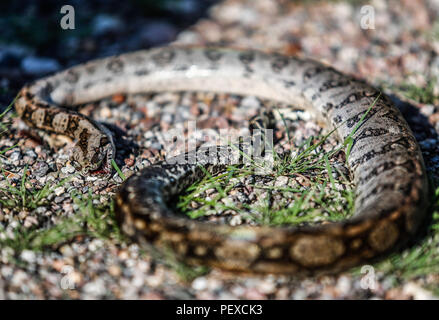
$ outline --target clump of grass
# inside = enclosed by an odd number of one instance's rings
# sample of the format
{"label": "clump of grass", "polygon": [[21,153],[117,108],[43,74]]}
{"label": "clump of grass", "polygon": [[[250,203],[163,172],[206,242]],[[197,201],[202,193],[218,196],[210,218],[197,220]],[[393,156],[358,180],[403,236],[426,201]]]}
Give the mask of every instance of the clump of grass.
{"label": "clump of grass", "polygon": [[47,204],[47,198],[56,188],[60,187],[70,180],[73,176],[65,178],[55,185],[51,187],[50,184],[46,184],[42,189],[37,189],[29,185],[27,178],[28,166],[26,165],[23,171],[19,186],[15,186],[10,183],[3,168],[1,168],[4,180],[7,186],[6,188],[0,186],[0,204],[5,207],[32,210]]}
{"label": "clump of grass", "polygon": [[125,240],[121,233],[115,218],[114,201],[111,201],[107,204],[96,206],[93,203],[93,197],[90,191],[88,196],[81,195],[79,196],[75,193],[72,194],[75,204],[79,206],[79,216],[85,227],[87,227],[86,235],[97,238],[108,239],[114,240],[119,243]]}
{"label": "clump of grass", "polygon": [[125,241],[119,229],[115,220],[113,202],[106,205],[98,206],[93,205],[93,197],[90,193],[86,196],[80,195],[79,197],[76,193],[72,192],[71,196],[78,207],[74,216],[64,218],[51,227],[46,229],[36,228],[26,228],[21,225],[14,229],[11,236],[6,235],[7,233],[4,227],[0,225],[0,232],[4,235],[0,239],[0,246],[9,247],[13,249],[16,253],[26,250],[41,251],[46,248],[51,247],[57,247],[72,240],[78,236],[88,236],[112,241],[118,243]]}
{"label": "clump of grass", "polygon": [[[0,113],[0,138],[4,136],[4,134],[8,132],[10,129],[11,123],[12,123],[11,119],[16,116],[15,112],[11,112],[15,103],[15,102],[18,97],[18,95],[17,95],[10,104],[6,107],[4,111]],[[0,165],[1,163],[1,157],[8,151],[16,147],[19,144],[14,145],[6,148],[0,151]],[[8,113],[10,117],[6,118],[6,116]]]}
{"label": "clump of grass", "polygon": [[438,92],[436,92],[435,86],[437,82],[436,78],[427,79],[425,87],[420,87],[416,85],[409,83],[403,83],[396,88],[397,92],[398,91],[408,98],[417,102],[425,104],[437,104],[439,101],[439,97]]}
{"label": "clump of grass", "polygon": [[11,103],[1,114],[0,112],[0,137],[4,135],[7,132],[10,125],[10,122],[5,122],[4,119],[7,113],[11,111],[12,105]]}
{"label": "clump of grass", "polygon": [[[332,174],[329,163],[324,163],[324,150],[314,153],[315,148],[312,144],[312,139],[308,139],[302,147],[307,151],[299,153],[300,160],[293,164],[284,158],[280,159],[281,163],[275,164],[273,171],[269,176],[273,180],[281,176],[291,177],[306,176],[311,184],[308,188],[295,188],[287,186],[268,186],[261,184],[254,184],[248,185],[260,194],[265,194],[266,198],[255,206],[243,203],[234,204],[223,200],[228,198],[228,193],[240,183],[240,179],[254,174],[254,168],[250,167],[229,166],[223,173],[212,177],[207,171],[203,180],[190,186],[187,190],[185,195],[181,196],[177,207],[188,214],[189,218],[199,218],[213,211],[232,211],[240,214],[251,221],[261,224],[271,225],[294,224],[311,222],[322,214],[323,208],[329,218],[334,221],[346,218],[351,213],[354,200],[354,193],[350,187],[340,191],[336,189],[335,181],[328,181],[324,171]],[[289,203],[281,202],[274,206],[270,198],[276,192],[294,199]],[[203,198],[198,195],[210,189],[216,190],[216,195],[212,198]],[[187,205],[193,202],[201,204],[196,210],[189,210]],[[345,179],[344,183],[348,186],[349,182]],[[341,211],[341,207],[347,209]],[[330,190],[327,194],[328,186]]]}
{"label": "clump of grass", "polygon": [[[0,113],[0,137],[1,137],[9,130],[11,123],[10,117],[11,118],[12,118],[17,115],[14,114],[16,113],[12,113],[12,115],[10,115],[9,119],[6,119],[6,115],[12,111],[14,105],[17,98],[18,98],[18,94],[13,100],[5,109],[5,110]],[[2,154],[6,151],[2,151],[1,155]]]}
{"label": "clump of grass", "polygon": [[418,78],[423,79],[423,84],[421,85],[413,83],[413,80],[405,80],[400,83],[394,84],[390,84],[384,81],[380,81],[379,85],[383,90],[387,90],[394,93],[413,101],[424,104],[431,104],[435,105],[439,104],[439,93],[437,85],[438,80],[436,76],[432,75],[425,75],[416,72],[407,76],[415,76]]}

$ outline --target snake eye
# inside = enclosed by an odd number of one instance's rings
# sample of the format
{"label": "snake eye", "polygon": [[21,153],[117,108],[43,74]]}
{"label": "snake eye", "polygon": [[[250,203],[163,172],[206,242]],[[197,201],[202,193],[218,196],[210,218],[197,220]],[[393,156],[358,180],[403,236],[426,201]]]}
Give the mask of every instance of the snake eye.
{"label": "snake eye", "polygon": [[105,157],[105,155],[101,153],[97,152],[95,152],[90,160],[92,167],[97,168],[102,164],[102,161]]}

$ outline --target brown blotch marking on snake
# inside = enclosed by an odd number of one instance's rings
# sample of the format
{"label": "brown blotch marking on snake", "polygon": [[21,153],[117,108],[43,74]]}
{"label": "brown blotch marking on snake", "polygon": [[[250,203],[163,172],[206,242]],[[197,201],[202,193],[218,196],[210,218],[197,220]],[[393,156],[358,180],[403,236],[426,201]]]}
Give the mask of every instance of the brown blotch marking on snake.
{"label": "brown blotch marking on snake", "polygon": [[86,128],[82,129],[82,130],[79,135],[79,139],[77,143],[83,153],[86,154],[88,150],[88,141],[91,135],[88,131],[88,129]]}
{"label": "brown blotch marking on snake", "polygon": [[323,71],[326,70],[321,66],[314,66],[305,70],[304,74],[303,75],[303,81],[306,82],[315,76],[319,74]]}
{"label": "brown blotch marking on snake", "polygon": [[369,220],[367,220],[362,223],[351,226],[348,226],[345,230],[345,235],[348,237],[353,237],[365,232],[366,231],[372,226],[373,222]]}
{"label": "brown blotch marking on snake", "polygon": [[187,244],[183,242],[178,242],[180,243],[175,243],[174,246],[178,254],[182,255],[186,255],[188,251],[188,246]]}
{"label": "brown blotch marking on snake", "polygon": [[373,116],[380,110],[378,106],[376,105],[371,109],[362,111],[351,117],[346,120],[346,124],[348,128],[351,128],[359,122],[362,118],[365,113],[368,113],[364,116],[363,120],[362,125],[365,125],[369,119]]}
{"label": "brown blotch marking on snake", "polygon": [[261,250],[257,244],[249,243],[245,242],[229,241],[225,240],[222,244],[215,248],[215,255],[218,259],[233,260],[237,260],[244,261],[249,264],[258,258]]}
{"label": "brown blotch marking on snake", "polygon": [[311,101],[314,101],[321,98],[321,94],[319,93],[314,93],[311,98]]}
{"label": "brown blotch marking on snake", "polygon": [[[347,120],[346,123],[348,128],[351,128],[358,123],[365,113],[367,113],[365,116],[361,126],[360,127],[366,124],[369,119],[382,109],[383,105],[382,106],[382,101],[377,101],[377,102],[373,108],[369,110],[365,110],[358,113]],[[380,118],[384,118],[390,120],[394,123],[396,124],[400,121],[400,117],[397,112],[396,110],[390,110],[380,115]]]}
{"label": "brown blotch marking on snake", "polygon": [[321,110],[327,114],[327,113],[331,111],[334,107],[333,103],[328,102],[328,103],[325,104],[320,107]]}
{"label": "brown blotch marking on snake", "polygon": [[88,81],[83,85],[84,89],[89,89],[93,87],[94,86],[98,85],[100,81],[98,81],[90,80],[92,81]]}
{"label": "brown blotch marking on snake", "polygon": [[34,97],[34,95],[30,92],[28,87],[26,85],[20,92],[19,96],[25,98],[29,103]]}
{"label": "brown blotch marking on snake", "polygon": [[134,72],[135,75],[138,76],[144,76],[149,74],[151,72],[148,69],[144,68],[140,69],[139,69]]}
{"label": "brown blotch marking on snake", "polygon": [[194,254],[198,256],[203,256],[207,254],[208,252],[208,248],[206,246],[202,245],[196,245],[193,250]]}
{"label": "brown blotch marking on snake", "polygon": [[52,123],[52,128],[57,132],[64,134],[66,133],[68,127],[69,115],[68,113],[63,112],[59,112],[55,114]]}
{"label": "brown blotch marking on snake", "polygon": [[341,123],[343,120],[342,116],[338,115],[334,117],[331,120],[331,121],[333,125],[334,126],[335,126]]}
{"label": "brown blotch marking on snake", "polygon": [[35,100],[34,105],[36,108],[37,109],[48,109],[48,104],[43,102],[37,101],[36,102]]}
{"label": "brown blotch marking on snake", "polygon": [[[368,110],[365,110],[357,114],[346,120],[346,125],[348,128],[352,128],[357,124],[358,124],[361,119],[363,119],[363,121],[358,129],[359,129],[363,126],[365,126],[370,119],[381,110],[379,108],[376,104],[372,109]],[[385,118],[385,115],[380,115],[380,117]]]}
{"label": "brown blotch marking on snake", "polygon": [[180,242],[184,240],[185,236],[180,233],[169,231],[163,231],[160,236],[161,240],[166,241],[176,242]]}
{"label": "brown blotch marking on snake", "polygon": [[350,243],[350,249],[353,250],[357,250],[362,246],[363,242],[363,240],[359,238],[355,238],[357,239],[353,239]]}
{"label": "brown blotch marking on snake", "polygon": [[117,194],[116,197],[116,205],[118,206],[118,210],[115,211],[115,216],[116,220],[121,227],[121,228],[128,236],[132,237],[137,232],[134,228],[133,219],[129,205],[121,194]]}
{"label": "brown blotch marking on snake", "polygon": [[[359,101],[365,98],[369,99],[378,97],[379,94],[380,96],[380,92],[376,91],[371,93],[369,93],[365,91],[358,91],[360,92],[355,92],[350,94],[340,103],[336,105],[335,104],[335,109],[340,109],[346,106]],[[371,102],[370,105],[372,104]]]}
{"label": "brown blotch marking on snake", "polygon": [[255,59],[255,52],[253,51],[246,51],[244,52],[240,52],[238,56],[239,60],[244,64],[247,65],[252,63]]}
{"label": "brown blotch marking on snake", "polygon": [[[363,128],[355,134],[355,138],[351,147],[351,149],[354,147],[357,142],[363,139],[369,138],[372,137],[377,137],[382,136],[386,134],[389,134],[389,130],[386,128],[379,128],[365,127],[367,128]],[[346,136],[344,139],[348,138]]]}
{"label": "brown blotch marking on snake", "polygon": [[71,84],[74,84],[78,82],[80,76],[78,72],[72,69],[70,69],[69,71],[68,69],[65,79],[65,81]]}
{"label": "brown blotch marking on snake", "polygon": [[[409,180],[404,183],[393,183],[380,184],[375,187],[371,190],[365,195],[361,198],[357,196],[358,200],[357,201],[360,206],[362,206],[366,201],[372,197],[376,196],[377,194],[387,192],[385,191],[392,192],[397,192],[404,195],[408,195],[412,187],[412,179]],[[383,209],[385,212],[389,211],[389,209]],[[397,207],[392,208],[395,210],[396,208]]]}
{"label": "brown blotch marking on snake", "polygon": [[360,100],[364,97],[362,93],[363,92],[353,92],[355,93],[350,93],[342,102],[336,105],[335,104],[335,109],[339,109],[351,104]]}
{"label": "brown blotch marking on snake", "polygon": [[274,54],[271,62],[271,66],[272,70],[276,73],[280,73],[285,67],[287,67],[290,61],[291,60],[287,57],[282,55],[276,54]]}
{"label": "brown blotch marking on snake", "polygon": [[27,90],[25,92],[25,97],[28,101],[29,102],[33,102],[33,101],[35,98],[36,97]]}
{"label": "brown blotch marking on snake", "polygon": [[174,70],[177,71],[185,71],[189,70],[189,65],[176,65],[178,66],[174,67]]}
{"label": "brown blotch marking on snake", "polygon": [[174,50],[170,49],[166,49],[168,50],[163,50],[156,53],[151,56],[152,60],[154,61],[157,66],[162,67],[171,63],[174,58],[176,54]]}
{"label": "brown blotch marking on snake", "polygon": [[280,233],[269,233],[268,235],[264,236],[259,239],[259,242],[262,248],[270,248],[275,247],[285,242],[285,238],[284,234],[279,232]]}
{"label": "brown blotch marking on snake", "polygon": [[368,241],[372,248],[380,252],[390,249],[394,245],[397,240],[399,236],[399,232],[398,228],[395,223],[390,221],[384,220],[378,223],[369,234]]}
{"label": "brown blotch marking on snake", "polygon": [[283,273],[287,274],[288,273],[295,273],[299,271],[299,267],[295,264],[291,262],[285,263],[274,262],[266,261],[257,261],[252,265],[252,269],[256,272],[271,273],[276,274]]}
{"label": "brown blotch marking on snake", "polygon": [[94,62],[90,62],[85,65],[85,70],[88,75],[94,74],[96,70],[96,64]]}
{"label": "brown blotch marking on snake", "polygon": [[208,232],[199,231],[195,232],[191,232],[189,235],[188,233],[188,240],[191,241],[208,241],[212,239],[212,235]]}
{"label": "brown blotch marking on snake", "polygon": [[214,49],[213,49],[207,48],[209,49],[204,50],[204,54],[209,61],[214,62],[218,62],[221,58],[223,55],[223,53],[218,50]]}
{"label": "brown blotch marking on snake", "polygon": [[278,259],[282,257],[283,255],[283,248],[278,246],[276,247],[268,248],[264,250],[264,256],[268,258],[269,259]]}
{"label": "brown blotch marking on snake", "polygon": [[291,258],[297,262],[307,267],[317,267],[331,264],[339,258],[345,251],[345,247],[342,240],[324,235],[303,235],[291,246],[290,251]]}
{"label": "brown blotch marking on snake", "polygon": [[52,92],[54,88],[55,85],[59,83],[56,81],[57,82],[53,82],[49,80],[45,82],[42,88],[42,91],[46,94],[48,94]]}
{"label": "brown blotch marking on snake", "polygon": [[154,222],[149,224],[149,229],[150,227],[151,231],[156,232],[158,232],[162,230],[163,229],[161,225],[158,223]]}
{"label": "brown blotch marking on snake", "polygon": [[29,123],[33,123],[32,120],[32,115],[35,109],[32,106],[32,104],[26,104],[23,111],[22,112],[21,118]]}
{"label": "brown blotch marking on snake", "polygon": [[52,127],[53,125],[53,121],[54,117],[56,114],[49,109],[47,110],[46,110],[43,123],[44,123],[44,126],[48,127]]}
{"label": "brown blotch marking on snake", "polygon": [[124,203],[124,201],[120,195],[116,196],[116,201],[117,205],[122,206]]}
{"label": "brown blotch marking on snake", "polygon": [[289,80],[282,80],[283,83],[285,88],[287,88],[287,89],[295,86],[296,85],[295,81]]}
{"label": "brown blotch marking on snake", "polygon": [[72,137],[76,135],[76,132],[79,126],[79,122],[80,120],[78,116],[76,115],[69,114],[68,118],[68,122],[66,132],[67,135]]}
{"label": "brown blotch marking on snake", "polygon": [[238,57],[241,62],[244,66],[246,72],[249,73],[253,73],[254,71],[251,65],[255,59],[255,52],[251,51],[246,51],[248,52],[243,52],[239,53]]}
{"label": "brown blotch marking on snake", "polygon": [[393,169],[399,167],[405,169],[408,173],[412,172],[414,171],[416,166],[413,160],[408,160],[402,163],[397,163],[394,161],[387,161],[375,167],[366,175],[358,179],[358,184],[362,184],[365,183],[374,177],[379,175],[385,172]]}
{"label": "brown blotch marking on snake", "polygon": [[134,226],[139,230],[145,230],[147,226],[145,221],[142,219],[136,218],[134,221]]}
{"label": "brown blotch marking on snake", "polygon": [[[419,218],[418,220],[419,213],[420,212],[416,210],[412,210],[407,213],[405,217],[405,227],[408,232],[413,233],[416,229],[419,224]],[[419,191],[414,188],[413,189],[409,197],[418,205],[423,203],[425,200],[421,195]],[[416,179],[415,185],[419,186],[422,182],[421,183],[420,179]]]}
{"label": "brown blotch marking on snake", "polygon": [[36,127],[41,128],[44,124],[44,119],[46,111],[44,108],[37,108],[33,111],[31,119],[32,121],[36,126]]}
{"label": "brown blotch marking on snake", "polygon": [[325,92],[331,89],[335,88],[339,88],[347,86],[351,84],[351,81],[349,80],[337,79],[330,79],[330,80],[323,82],[319,89],[320,92]]}
{"label": "brown blotch marking on snake", "polygon": [[367,196],[364,197],[358,200],[359,205],[363,205],[365,201],[371,197],[376,195],[380,193],[384,193],[386,191],[393,191],[398,192],[402,194],[408,194],[408,193],[411,189],[411,181],[409,181],[405,183],[394,183],[396,182],[390,183],[383,183],[378,185],[372,189],[368,192]]}
{"label": "brown blotch marking on snake", "polygon": [[115,57],[111,59],[110,60],[107,65],[106,68],[112,72],[117,74],[122,72],[124,68],[124,64],[120,57]]}
{"label": "brown blotch marking on snake", "polygon": [[402,150],[406,149],[408,153],[413,154],[412,150],[409,150],[409,147],[413,146],[411,139],[411,137],[402,137],[394,141],[389,142],[377,150],[372,150],[363,154],[359,157],[357,159],[349,160],[351,168],[353,168],[358,165],[360,165],[376,157],[377,156],[385,154],[391,151],[396,149],[397,146],[400,146]]}
{"label": "brown blotch marking on snake", "polygon": [[401,115],[395,110],[390,110],[383,114],[382,117],[390,120],[394,122],[394,123],[398,123],[400,120]]}

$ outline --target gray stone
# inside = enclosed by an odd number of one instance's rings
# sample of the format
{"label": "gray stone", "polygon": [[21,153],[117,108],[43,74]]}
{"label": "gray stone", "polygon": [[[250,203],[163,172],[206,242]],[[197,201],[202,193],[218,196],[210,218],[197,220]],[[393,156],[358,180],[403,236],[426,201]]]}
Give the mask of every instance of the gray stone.
{"label": "gray stone", "polygon": [[181,0],[179,1],[174,1],[170,2],[167,6],[169,9],[184,15],[189,15],[197,13],[200,9],[199,1],[195,0]]}
{"label": "gray stone", "polygon": [[177,32],[175,27],[173,25],[163,21],[153,21],[142,28],[140,33],[140,37],[141,41],[149,45],[153,46],[165,43],[172,41],[175,37]]}
{"label": "gray stone", "polygon": [[100,35],[108,33],[117,31],[123,27],[123,24],[120,19],[114,16],[105,14],[98,14],[94,19],[92,24],[93,26],[93,34],[96,35]]}
{"label": "gray stone", "polygon": [[1,46],[0,47],[0,66],[10,66],[19,65],[22,58],[27,54],[29,54],[29,49],[21,46],[15,45],[3,45]]}
{"label": "gray stone", "polygon": [[61,65],[54,59],[49,58],[32,56],[28,56],[22,60],[21,64],[21,68],[24,73],[32,75],[38,75],[51,73],[57,71],[61,68]]}

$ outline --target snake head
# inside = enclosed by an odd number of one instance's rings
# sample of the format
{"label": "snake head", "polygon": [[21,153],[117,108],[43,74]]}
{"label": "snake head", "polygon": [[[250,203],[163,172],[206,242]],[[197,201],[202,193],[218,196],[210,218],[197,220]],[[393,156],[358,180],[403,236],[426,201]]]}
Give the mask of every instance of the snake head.
{"label": "snake head", "polygon": [[97,133],[87,136],[87,139],[79,139],[73,148],[72,157],[71,156],[72,165],[83,175],[87,175],[91,174],[108,176],[111,172],[111,162],[115,156],[115,150],[113,141],[111,135],[104,132],[98,131]]}

